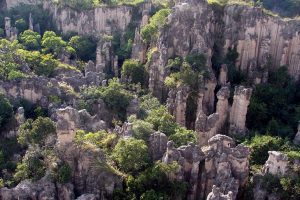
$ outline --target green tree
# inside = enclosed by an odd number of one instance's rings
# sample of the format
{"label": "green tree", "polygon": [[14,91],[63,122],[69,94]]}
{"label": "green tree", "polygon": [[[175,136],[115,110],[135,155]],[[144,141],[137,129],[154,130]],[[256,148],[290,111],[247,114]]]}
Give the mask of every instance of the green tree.
{"label": "green tree", "polygon": [[145,85],[146,81],[146,77],[147,77],[146,71],[144,65],[140,64],[137,60],[125,60],[125,61],[122,66],[122,75],[132,80],[131,81],[131,82],[137,84],[137,83],[141,83],[141,85]]}
{"label": "green tree", "polygon": [[20,60],[20,57],[17,52],[18,49],[22,48],[20,44],[15,40],[16,41],[11,42],[5,39],[0,39],[0,53],[1,51],[0,58],[0,79],[4,79],[4,80],[8,79],[8,76],[13,74],[10,73],[18,72],[22,73],[20,70],[20,65],[16,62]]}
{"label": "green tree", "polygon": [[153,124],[153,126],[154,130],[158,130],[164,133],[169,136],[175,133],[175,131],[178,127],[178,125],[175,121],[175,118],[171,115],[169,114],[167,110],[164,106],[160,106],[159,108],[151,111],[146,119],[146,121],[152,124]]}
{"label": "green tree", "polygon": [[112,149],[115,145],[117,141],[117,135],[113,133],[109,133],[106,131],[105,130],[96,132],[97,133],[91,133],[93,132],[86,133],[82,130],[80,130],[76,132],[75,141],[78,145],[82,145],[85,143],[89,143],[95,145],[105,151],[106,153],[110,153]]}
{"label": "green tree", "polygon": [[120,83],[119,83],[118,79],[115,78],[110,80],[108,86],[106,87],[90,87],[83,90],[82,94],[85,101],[93,101],[98,99],[99,98],[103,99],[103,100],[108,107],[112,110],[114,114],[122,120],[126,120],[126,110],[130,102],[133,97],[131,93],[126,90],[124,86]]}
{"label": "green tree", "polygon": [[72,172],[71,168],[70,167],[68,164],[65,164],[60,167],[59,168],[57,174],[57,179],[59,183],[66,183],[70,181],[71,180]]}
{"label": "green tree", "polygon": [[25,123],[21,125],[19,129],[18,142],[23,145],[33,145],[35,144],[43,146],[45,143],[45,141],[48,136],[56,133],[56,128],[55,124],[50,118],[38,117],[36,120],[28,119]]}
{"label": "green tree", "polygon": [[191,130],[187,130],[186,128],[181,127],[177,129],[176,128],[175,134],[170,136],[169,139],[173,141],[174,142],[176,147],[180,147],[180,146],[188,144],[190,142],[194,143],[195,144],[197,140],[196,138],[196,134],[195,132]]}
{"label": "green tree", "polygon": [[145,141],[147,141],[150,135],[154,132],[153,127],[154,126],[150,123],[142,120],[134,120],[133,123],[132,132],[133,130],[133,137],[138,138],[136,139],[141,139]]}
{"label": "green tree", "polygon": [[41,38],[40,34],[31,30],[27,30],[22,33],[21,32],[19,39],[20,37],[20,42],[25,46],[27,50],[36,50],[40,49]]}
{"label": "green tree", "polygon": [[[174,199],[179,198],[184,196],[186,191],[187,187],[186,183],[184,181],[180,182],[170,179],[175,173],[177,173],[180,168],[177,162],[172,162],[174,163],[167,164],[160,162],[154,164],[154,166],[147,169],[139,174],[135,177],[129,176],[126,181],[127,189],[128,194],[137,199],[151,199],[157,197],[164,199]],[[155,191],[156,195],[152,192]]]}
{"label": "green tree", "polygon": [[17,29],[18,29],[19,32],[21,32],[25,31],[28,27],[28,26],[27,22],[23,19],[20,19],[16,20],[15,24]]}
{"label": "green tree", "polygon": [[141,32],[141,37],[142,37],[144,42],[147,43],[149,43],[152,39],[156,39],[157,38],[159,29],[166,25],[167,20],[167,16],[171,13],[171,10],[169,9],[161,9],[152,16],[148,24],[142,27]]}
{"label": "green tree", "polygon": [[253,165],[261,165],[265,163],[268,157],[268,151],[276,151],[281,150],[281,148],[284,144],[284,140],[278,137],[274,137],[266,135],[255,135],[250,141],[246,141],[245,144],[250,147],[252,151],[251,150],[250,163]]}
{"label": "green tree", "polygon": [[64,41],[63,41],[61,37],[57,36],[55,32],[51,31],[46,31],[43,36],[42,39],[42,43],[43,51],[46,53],[52,53],[56,56],[60,54],[64,49],[67,45],[68,44]]}
{"label": "green tree", "polygon": [[69,46],[70,46],[76,51],[76,55],[82,60],[84,61],[95,60],[96,58],[96,53],[97,43],[91,38],[84,36],[73,36],[69,41]]}
{"label": "green tree", "polygon": [[120,169],[128,173],[135,173],[148,166],[149,163],[148,148],[145,142],[145,141],[132,138],[128,139],[121,139],[117,144],[113,150],[112,155],[113,160],[114,160]]}
{"label": "green tree", "polygon": [[12,117],[13,113],[13,108],[9,101],[4,95],[0,93],[0,128]]}
{"label": "green tree", "polygon": [[44,176],[46,171],[46,167],[42,151],[38,148],[35,149],[31,148],[29,149],[28,149],[25,155],[22,160],[22,162],[17,165],[17,169],[15,175],[14,173],[14,177],[15,181],[19,181],[27,179],[33,179],[34,181],[38,180]]}

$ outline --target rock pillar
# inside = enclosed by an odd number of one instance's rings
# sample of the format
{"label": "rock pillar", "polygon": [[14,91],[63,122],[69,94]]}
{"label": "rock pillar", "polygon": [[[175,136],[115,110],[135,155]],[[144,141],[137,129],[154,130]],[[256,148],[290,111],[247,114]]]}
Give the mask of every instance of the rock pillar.
{"label": "rock pillar", "polygon": [[234,93],[233,104],[230,113],[230,121],[229,119],[230,125],[230,129],[231,133],[235,134],[238,133],[244,133],[246,130],[245,124],[246,120],[246,116],[248,108],[249,103],[250,105],[250,100],[252,92],[252,89],[241,86],[237,86]]}

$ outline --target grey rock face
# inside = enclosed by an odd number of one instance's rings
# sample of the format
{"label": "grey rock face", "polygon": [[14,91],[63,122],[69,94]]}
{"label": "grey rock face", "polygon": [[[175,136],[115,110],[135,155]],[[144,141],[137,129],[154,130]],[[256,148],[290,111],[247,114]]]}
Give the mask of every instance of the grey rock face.
{"label": "grey rock face", "polygon": [[46,200],[70,200],[74,199],[73,187],[70,184],[64,185],[59,184],[57,187],[49,178],[45,177],[40,180],[34,183],[28,180],[23,181],[16,186],[16,187],[12,189],[4,188],[0,189],[0,199],[5,200],[27,199]]}
{"label": "grey rock face", "polygon": [[295,137],[293,141],[294,144],[296,145],[300,145],[300,121],[298,124],[298,132],[297,132]]}
{"label": "grey rock face", "polygon": [[148,144],[150,155],[152,159],[152,160],[157,161],[155,160],[160,160],[165,152],[166,152],[167,148],[167,144],[168,140],[167,136],[164,133],[156,132],[152,134],[151,134],[149,138]]}
{"label": "grey rock face", "polygon": [[59,145],[65,145],[69,143],[72,143],[75,136],[77,130],[83,130],[87,131],[96,132],[100,130],[103,130],[107,128],[105,122],[99,119],[97,115],[93,116],[92,116],[85,110],[81,110],[79,111],[71,107],[67,107],[63,109],[58,109],[53,117],[56,119],[57,123],[57,131],[58,141]]}
{"label": "grey rock face", "polygon": [[250,100],[252,92],[252,89],[241,86],[236,86],[235,89],[234,95],[233,99],[234,99],[232,107],[230,113],[230,121],[229,119],[230,126],[230,130],[231,134],[245,134],[246,129],[245,125],[248,106],[250,104]]}

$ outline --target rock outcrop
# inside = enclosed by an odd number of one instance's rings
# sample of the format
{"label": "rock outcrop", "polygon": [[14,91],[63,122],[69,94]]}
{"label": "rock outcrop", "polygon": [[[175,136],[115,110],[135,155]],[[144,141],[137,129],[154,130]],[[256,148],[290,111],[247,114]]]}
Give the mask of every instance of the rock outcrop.
{"label": "rock outcrop", "polygon": [[28,180],[23,181],[16,186],[16,187],[11,189],[5,188],[0,189],[0,199],[4,200],[27,199],[46,200],[44,199],[53,200],[73,200],[75,196],[74,193],[72,184],[57,184],[57,185],[47,176],[36,182],[32,182]]}
{"label": "rock outcrop", "polygon": [[215,20],[212,9],[210,8],[205,0],[193,0],[186,2],[179,2],[173,8],[171,14],[168,16],[167,25],[160,30],[160,35],[156,45],[157,50],[152,53],[152,57],[149,63],[149,88],[158,98],[165,98],[166,94],[164,86],[164,80],[168,73],[165,67],[168,61],[168,59],[176,56],[180,57],[184,57],[192,52],[206,55],[207,60],[207,64],[210,68],[211,63],[210,62],[214,40],[212,36],[213,34],[214,20]]}
{"label": "rock outcrop", "polygon": [[189,87],[185,85],[181,86],[178,87],[178,88],[170,90],[169,95],[168,93],[167,106],[168,110],[175,118],[176,122],[182,126],[185,126],[186,124],[186,115],[187,101],[189,94]]}
{"label": "rock outcrop", "polygon": [[209,199],[227,199],[231,200],[236,199],[239,189],[244,188],[248,180],[249,170],[249,163],[250,149],[242,145],[235,146],[235,143],[233,139],[224,135],[216,135],[209,140],[207,147],[200,149],[198,145],[190,144],[175,149],[174,144],[171,140],[167,144],[167,149],[162,159],[163,163],[171,163],[175,161],[182,167],[175,175],[176,180],[183,180],[189,183],[187,199],[191,200],[198,199],[205,199],[206,197]]}
{"label": "rock outcrop", "polygon": [[233,200],[232,192],[230,192],[226,195],[225,195],[221,193],[219,188],[214,185],[211,193],[209,193],[206,199],[209,200]]}
{"label": "rock outcrop", "polygon": [[91,132],[95,132],[106,129],[106,123],[100,119],[97,115],[93,116],[92,116],[85,110],[81,110],[79,111],[71,107],[67,107],[62,109],[58,109],[53,117],[56,119],[57,123],[57,131],[58,141],[59,145],[65,145],[73,142],[75,135],[77,130],[84,130],[88,132],[91,131]]}
{"label": "rock outcrop", "polygon": [[235,143],[233,139],[227,136],[221,135],[217,135],[208,140],[208,148],[204,150],[206,157],[202,172],[200,178],[201,185],[199,185],[199,198],[205,198],[212,189],[214,185],[220,188],[220,192],[224,194],[228,194],[232,191],[232,199],[236,199],[239,189],[240,188],[244,187],[247,182],[249,173],[249,163],[250,149],[242,145],[235,146]]}
{"label": "rock outcrop", "polygon": [[100,7],[89,10],[78,11],[68,7],[62,7],[56,4],[51,1],[44,1],[43,4],[44,9],[49,11],[53,16],[54,21],[58,29],[59,30],[66,34],[70,32],[76,32],[82,35],[88,35],[99,36],[106,33],[109,28],[108,34],[113,27],[117,30],[125,31],[125,29],[131,21],[132,15],[132,7],[128,6],[104,7]]}
{"label": "rock outcrop", "polygon": [[248,106],[250,104],[250,100],[252,92],[252,88],[246,88],[242,86],[237,86],[235,88],[233,100],[233,104],[231,108],[230,115],[229,124],[230,122],[230,134],[236,135],[237,134],[245,134],[246,128],[245,124]]}
{"label": "rock outcrop", "polygon": [[150,155],[152,160],[156,161],[162,159],[163,156],[167,149],[167,144],[168,140],[167,136],[163,133],[159,132],[154,132],[156,133],[151,134],[149,138],[148,144],[149,150]]}
{"label": "rock outcrop", "polygon": [[300,145],[300,120],[298,123],[298,130],[293,141],[294,144],[296,145]]}
{"label": "rock outcrop", "polygon": [[269,173],[278,176],[283,176],[287,173],[289,161],[287,156],[283,153],[276,151],[268,151],[269,155],[268,159],[265,164],[262,171],[265,174]]}
{"label": "rock outcrop", "polygon": [[265,13],[263,9],[258,7],[252,7],[244,5],[225,5],[223,20],[224,22],[224,30],[221,32],[225,39],[224,52],[227,52],[229,47],[234,48],[236,45],[236,49],[239,54],[236,64],[238,68],[247,73],[251,77],[254,72],[267,67],[271,63],[271,70],[283,65],[288,66],[289,74],[296,79],[299,79],[300,71],[300,20],[287,20],[277,17],[271,16]]}

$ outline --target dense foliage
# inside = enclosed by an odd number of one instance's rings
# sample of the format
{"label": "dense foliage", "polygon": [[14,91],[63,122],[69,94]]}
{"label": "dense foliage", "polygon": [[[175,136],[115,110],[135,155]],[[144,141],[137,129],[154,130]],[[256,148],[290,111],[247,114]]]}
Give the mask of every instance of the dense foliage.
{"label": "dense foliage", "polygon": [[[260,133],[264,133],[268,132],[270,134],[276,136],[293,138],[300,118],[300,92],[299,90],[300,86],[300,82],[295,82],[288,74],[286,67],[281,67],[274,72],[270,74],[269,83],[257,85],[254,90],[252,96],[247,115],[247,126],[249,129],[259,131]],[[255,121],[252,119],[256,119]]]}
{"label": "dense foliage", "polygon": [[112,152],[112,157],[115,162],[120,169],[128,173],[134,173],[138,172],[148,166],[150,160],[148,154],[148,148],[145,142],[145,141],[132,138],[128,139],[121,139],[116,145]]}
{"label": "dense foliage", "polygon": [[13,113],[13,108],[8,99],[1,93],[0,94],[0,128],[12,117]]}
{"label": "dense foliage", "polygon": [[163,27],[167,22],[167,16],[170,14],[171,10],[169,9],[162,9],[157,12],[150,18],[150,22],[141,29],[141,36],[143,39],[145,43],[149,43],[152,39],[156,39],[158,37],[158,33],[159,29]]}
{"label": "dense foliage", "polygon": [[122,76],[126,77],[127,79],[131,80],[131,82],[136,84],[139,83],[144,86],[146,85],[147,77],[147,73],[144,65],[143,65],[136,60],[125,60],[125,61],[122,66]]}
{"label": "dense foliage", "polygon": [[[83,98],[84,98],[86,102],[91,102],[99,98],[102,98],[106,104],[114,113],[114,114],[122,120],[125,120],[126,114],[126,109],[129,105],[130,101],[133,97],[131,93],[126,90],[123,84],[119,83],[118,79],[111,79],[107,87],[91,87],[87,88],[82,92]],[[90,110],[89,108],[86,109]]]}
{"label": "dense foliage", "polygon": [[33,144],[41,145],[45,145],[46,140],[49,135],[57,133],[56,132],[56,127],[54,122],[49,118],[38,117],[36,120],[28,119],[25,123],[20,126],[19,131],[18,142],[23,145],[35,145]]}

